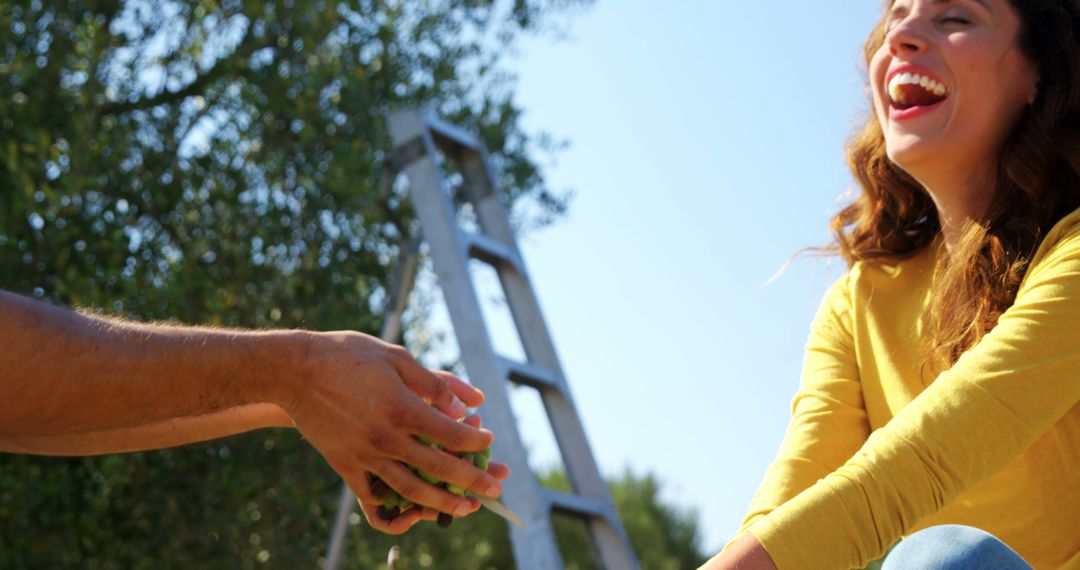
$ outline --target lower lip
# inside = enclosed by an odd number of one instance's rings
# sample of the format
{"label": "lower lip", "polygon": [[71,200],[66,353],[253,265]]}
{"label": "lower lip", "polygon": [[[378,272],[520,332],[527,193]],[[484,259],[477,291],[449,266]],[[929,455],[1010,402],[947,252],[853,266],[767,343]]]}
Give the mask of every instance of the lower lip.
{"label": "lower lip", "polygon": [[900,121],[909,120],[931,112],[940,107],[946,101],[943,100],[931,105],[925,106],[917,106],[902,110],[894,107],[890,106],[889,116],[892,121]]}

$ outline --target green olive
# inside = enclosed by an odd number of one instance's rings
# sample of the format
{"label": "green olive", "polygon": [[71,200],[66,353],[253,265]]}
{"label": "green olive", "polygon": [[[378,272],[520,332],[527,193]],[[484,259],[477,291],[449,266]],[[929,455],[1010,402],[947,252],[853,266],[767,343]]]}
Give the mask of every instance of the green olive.
{"label": "green olive", "polygon": [[[376,496],[382,495],[383,506],[379,509],[379,516],[388,520],[404,510],[412,507],[414,503],[393,490],[384,482],[376,476],[372,483],[372,488]],[[457,496],[465,497],[468,491],[463,487],[441,481],[431,474],[415,467],[406,465],[411,471],[427,483],[437,486]],[[491,448],[489,447],[479,452],[451,452],[456,456],[484,471],[488,468],[492,454]],[[414,438],[419,442],[437,449],[444,449],[426,437],[415,434]],[[452,522],[453,517],[444,513],[439,513],[439,526],[447,526]]]}

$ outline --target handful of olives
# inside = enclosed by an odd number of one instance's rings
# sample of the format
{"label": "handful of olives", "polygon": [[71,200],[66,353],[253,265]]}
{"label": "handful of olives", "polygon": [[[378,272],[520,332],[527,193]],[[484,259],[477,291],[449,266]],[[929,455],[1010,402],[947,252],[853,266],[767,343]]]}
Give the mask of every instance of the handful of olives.
{"label": "handful of olives", "polygon": [[[377,515],[384,520],[392,520],[398,516],[404,511],[414,506],[413,502],[402,496],[383,481],[376,477],[372,482],[372,491],[377,496],[382,496],[383,504],[377,509]],[[467,490],[462,487],[441,481],[429,473],[408,465],[410,470],[427,483],[440,487],[455,495],[465,497]],[[491,449],[489,447],[480,452],[449,452],[462,459],[469,462],[482,471],[486,471],[491,458]],[[439,513],[437,520],[438,525],[445,528],[451,524],[454,517],[446,513]],[[420,443],[442,450],[441,446],[421,436],[415,436]]]}

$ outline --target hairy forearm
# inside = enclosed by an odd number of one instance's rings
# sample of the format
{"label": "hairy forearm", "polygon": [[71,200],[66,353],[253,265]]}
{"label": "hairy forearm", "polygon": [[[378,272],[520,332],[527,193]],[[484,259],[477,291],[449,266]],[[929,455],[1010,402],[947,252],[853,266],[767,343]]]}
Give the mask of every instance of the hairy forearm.
{"label": "hairy forearm", "polygon": [[173,447],[220,438],[258,429],[273,427],[295,427],[285,410],[273,404],[252,404],[200,416],[176,418],[132,427],[86,432],[76,432],[46,435],[0,436],[0,451],[41,455],[72,456],[82,456],[132,452]]}
{"label": "hairy forearm", "polygon": [[117,321],[81,314],[0,291],[0,434],[5,438],[98,432],[120,434],[124,429],[160,424],[156,436],[164,437],[179,425],[168,421],[180,418],[198,418],[253,404],[280,403],[290,395],[284,380],[300,358],[299,332],[248,332],[150,325]]}

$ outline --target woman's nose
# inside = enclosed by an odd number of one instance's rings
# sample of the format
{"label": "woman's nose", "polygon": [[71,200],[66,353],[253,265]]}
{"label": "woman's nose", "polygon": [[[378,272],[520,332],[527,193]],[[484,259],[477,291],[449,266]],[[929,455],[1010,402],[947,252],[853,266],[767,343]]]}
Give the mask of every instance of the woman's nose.
{"label": "woman's nose", "polygon": [[910,17],[898,23],[886,34],[886,42],[890,55],[895,56],[904,54],[909,55],[919,53],[925,50],[927,46],[927,41],[916,18]]}

